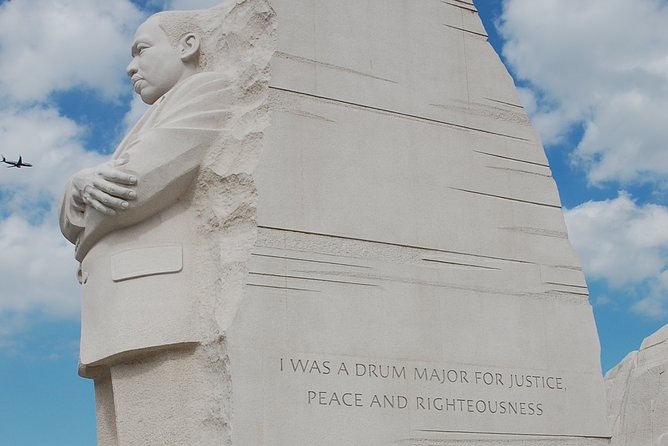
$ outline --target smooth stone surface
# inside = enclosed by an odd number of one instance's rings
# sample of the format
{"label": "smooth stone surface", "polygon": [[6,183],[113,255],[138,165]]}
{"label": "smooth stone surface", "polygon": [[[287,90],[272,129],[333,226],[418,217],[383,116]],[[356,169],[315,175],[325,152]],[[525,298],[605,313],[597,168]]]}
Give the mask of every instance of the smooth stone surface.
{"label": "smooth stone surface", "polygon": [[488,42],[473,3],[460,1],[273,0],[278,19],[278,50],[273,59],[270,100],[272,120],[255,178],[258,186],[258,238],[251,256],[244,300],[228,334],[235,407],[234,444],[334,445],[513,444],[605,445],[609,442],[597,335],[580,264],[568,240],[558,194],[540,141],[520,103],[513,82]]}
{"label": "smooth stone surface", "polygon": [[632,352],[619,364],[607,373],[605,377],[608,399],[608,415],[613,429],[612,446],[638,446],[643,445],[668,446],[668,324],[644,340],[639,350]]}

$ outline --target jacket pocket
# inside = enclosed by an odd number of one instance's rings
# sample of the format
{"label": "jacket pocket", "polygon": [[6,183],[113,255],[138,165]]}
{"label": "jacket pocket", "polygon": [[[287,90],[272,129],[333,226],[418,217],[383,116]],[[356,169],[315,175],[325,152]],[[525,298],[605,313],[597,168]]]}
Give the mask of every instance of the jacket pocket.
{"label": "jacket pocket", "polygon": [[117,253],[111,256],[111,269],[112,281],[117,282],[134,278],[159,274],[164,274],[180,272],[183,266],[183,254],[181,246],[160,246],[154,247],[131,249]]}

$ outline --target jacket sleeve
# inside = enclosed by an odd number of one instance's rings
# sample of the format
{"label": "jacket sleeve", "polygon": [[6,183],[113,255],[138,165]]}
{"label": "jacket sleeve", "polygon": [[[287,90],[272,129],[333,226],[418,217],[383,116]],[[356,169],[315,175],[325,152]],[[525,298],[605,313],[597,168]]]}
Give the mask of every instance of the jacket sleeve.
{"label": "jacket sleeve", "polygon": [[76,244],[80,234],[83,230],[84,224],[84,213],[76,209],[72,206],[73,198],[73,188],[71,180],[67,184],[65,192],[62,197],[59,208],[59,223],[61,231],[67,240],[74,244]]}
{"label": "jacket sleeve", "polygon": [[84,231],[80,237],[76,257],[81,260],[92,246],[102,237],[111,231],[136,224],[165,209],[180,199],[196,177],[205,153],[218,142],[227,113],[225,106],[227,92],[221,80],[205,78],[193,85],[182,86],[172,97],[166,97],[161,109],[155,112],[160,114],[153,126],[138,133],[132,141],[127,141],[122,154],[128,160],[121,169],[137,177],[137,199],[129,201],[129,208],[110,216],[101,213],[91,208],[87,208],[84,217]]}

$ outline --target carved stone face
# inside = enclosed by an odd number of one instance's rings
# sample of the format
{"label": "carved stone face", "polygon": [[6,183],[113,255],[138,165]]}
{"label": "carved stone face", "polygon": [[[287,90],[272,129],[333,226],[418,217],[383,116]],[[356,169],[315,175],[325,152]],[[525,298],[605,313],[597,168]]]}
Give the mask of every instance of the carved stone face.
{"label": "carved stone face", "polygon": [[139,27],[135,35],[132,47],[132,54],[133,58],[126,70],[131,79],[135,92],[140,95],[143,101],[148,104],[153,104],[182,79],[190,74],[178,48],[174,48],[170,43],[167,36],[159,25],[159,18],[151,17]]}

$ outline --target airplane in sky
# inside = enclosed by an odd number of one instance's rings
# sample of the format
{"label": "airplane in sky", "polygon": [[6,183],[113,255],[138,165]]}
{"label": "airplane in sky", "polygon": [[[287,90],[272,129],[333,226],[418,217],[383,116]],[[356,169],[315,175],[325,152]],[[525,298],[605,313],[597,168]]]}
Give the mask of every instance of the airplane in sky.
{"label": "airplane in sky", "polygon": [[25,167],[33,167],[32,164],[22,162],[22,158],[20,155],[18,161],[14,162],[15,161],[7,161],[3,154],[2,156],[2,162],[8,164],[8,168],[14,167],[18,168]]}

